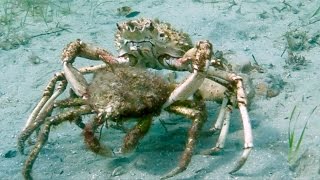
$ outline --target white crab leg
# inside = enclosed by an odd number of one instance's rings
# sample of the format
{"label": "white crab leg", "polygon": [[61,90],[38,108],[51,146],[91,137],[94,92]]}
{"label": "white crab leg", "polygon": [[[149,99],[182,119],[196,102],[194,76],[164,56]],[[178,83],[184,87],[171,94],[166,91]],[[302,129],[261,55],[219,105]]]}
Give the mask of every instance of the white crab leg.
{"label": "white crab leg", "polygon": [[213,68],[209,68],[207,72],[209,76],[208,78],[209,78],[227,87],[229,85],[227,84],[232,84],[236,85],[236,94],[238,106],[240,113],[243,126],[244,136],[244,150],[241,157],[237,162],[236,165],[230,173],[233,173],[239,170],[245,163],[253,147],[253,141],[252,130],[250,120],[247,109],[247,99],[243,84],[243,81],[241,77],[236,75],[236,74],[223,71]]}
{"label": "white crab leg", "polygon": [[237,85],[237,97],[238,105],[240,112],[243,125],[244,133],[244,139],[245,141],[244,148],[252,148],[253,146],[253,142],[252,129],[246,105],[247,103],[246,95],[243,87],[243,83],[242,80],[238,80]]}
{"label": "white crab leg", "polygon": [[43,97],[34,109],[28,118],[24,127],[22,130],[23,131],[25,131],[30,124],[34,121],[34,118],[35,120],[37,116],[40,111],[46,103],[50,97]]}
{"label": "white crab leg", "polygon": [[225,117],[225,115],[227,104],[229,100],[227,97],[224,97],[221,105],[221,109],[220,109],[218,117],[213,127],[211,128],[210,129],[211,132],[215,132],[221,130],[222,125],[224,117]]}
{"label": "white crab leg", "polygon": [[[45,88],[44,94],[40,101],[34,109],[28,118],[26,122],[26,124],[23,129],[23,131],[35,120],[41,110],[52,95],[52,93],[53,89],[50,88],[55,85],[51,85],[56,83],[56,79],[55,79],[53,80],[52,80],[46,89]],[[80,68],[79,71],[83,74],[91,73],[100,69],[102,69],[106,67],[106,64],[102,64],[94,66]],[[60,76],[61,76],[65,77],[63,72],[62,72],[55,74],[55,77]],[[46,95],[48,94],[51,94],[50,96]]]}
{"label": "white crab leg", "polygon": [[78,96],[83,97],[86,95],[87,91],[88,84],[86,80],[79,70],[78,70],[72,66],[72,64],[67,62],[63,62],[63,69],[67,80],[70,84],[73,90]]}
{"label": "white crab leg", "polygon": [[207,75],[207,73],[210,63],[210,61],[212,53],[212,45],[210,42],[206,41],[199,41],[196,46],[197,47],[193,48],[186,52],[184,56],[178,60],[181,64],[178,66],[183,67],[189,66],[187,65],[191,62],[192,70],[192,74],[181,84],[172,92],[170,96],[166,102],[161,108],[165,108],[169,106],[175,102],[181,100],[185,100],[195,93],[197,91],[204,81]]}
{"label": "white crab leg", "polygon": [[235,166],[231,172],[229,173],[233,173],[239,170],[245,163],[253,147],[253,141],[252,130],[250,121],[248,113],[246,106],[247,102],[246,101],[246,96],[244,91],[243,84],[242,80],[238,80],[237,83],[237,96],[238,106],[240,111],[242,123],[243,123],[244,139],[244,150],[242,154],[240,159],[237,162]]}
{"label": "white crab leg", "polygon": [[215,147],[211,150],[214,152],[218,152],[219,150],[224,148],[225,140],[226,142],[226,137],[228,133],[230,122],[230,115],[232,111],[232,107],[225,107],[225,111],[224,111],[225,113],[223,118],[223,120],[224,118],[223,123],[219,137]]}
{"label": "white crab leg", "polygon": [[204,80],[206,76],[203,72],[199,72],[196,70],[195,69],[193,74],[192,74],[181,84],[173,91],[168,99],[162,108],[165,108],[169,106],[175,102],[180,100],[184,100],[188,98],[195,93],[196,90],[200,87]]}
{"label": "white crab leg", "polygon": [[[39,127],[41,125],[42,125],[45,120],[45,117],[52,111],[53,107],[54,101],[59,95],[63,93],[66,87],[66,81],[64,80],[59,83],[56,91],[50,96],[47,97],[49,97],[40,109],[34,110],[28,119],[26,124],[19,136],[18,139],[18,149],[21,154],[23,154],[24,148],[24,142],[29,138],[33,131]],[[50,85],[53,85],[51,84],[56,82],[54,81],[53,81],[49,83],[48,89],[51,89]],[[40,103],[43,103],[42,99]],[[37,108],[39,107],[38,105]]]}

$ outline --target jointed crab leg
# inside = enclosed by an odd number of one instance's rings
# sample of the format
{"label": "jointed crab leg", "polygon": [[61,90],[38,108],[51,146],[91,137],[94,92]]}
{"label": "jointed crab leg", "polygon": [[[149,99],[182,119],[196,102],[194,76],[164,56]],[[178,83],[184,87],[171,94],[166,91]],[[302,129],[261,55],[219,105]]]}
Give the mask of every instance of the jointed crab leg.
{"label": "jointed crab leg", "polygon": [[98,65],[86,67],[83,67],[78,70],[83,74],[87,74],[95,72],[101,69],[105,69],[106,68],[106,64],[102,64]]}
{"label": "jointed crab leg", "polygon": [[[65,90],[67,83],[64,72],[60,72],[55,74],[46,87],[44,91],[42,99],[40,101],[32,112],[27,121],[25,126],[20,134],[18,138],[18,147],[19,151],[23,154],[24,148],[24,143],[30,136],[34,131],[36,129],[44,122],[44,117],[51,113],[52,109],[54,105],[54,100]],[[91,73],[103,68],[107,67],[106,66],[105,64],[94,66],[81,68],[79,71],[83,74]],[[54,91],[56,86],[57,82],[61,83],[57,86],[56,91]]]}
{"label": "jointed crab leg", "polygon": [[32,180],[31,171],[34,163],[40,151],[45,144],[47,142],[51,126],[53,125],[55,126],[65,121],[69,121],[71,119],[76,119],[80,116],[86,114],[91,114],[91,108],[88,106],[84,105],[76,109],[62,113],[62,114],[47,118],[46,118],[42,128],[37,138],[36,144],[35,145],[32,150],[29,154],[27,159],[24,164],[22,173],[24,178],[28,180]]}
{"label": "jointed crab leg", "polygon": [[88,44],[85,43],[79,39],[78,39],[74,42],[72,42],[69,44],[67,46],[63,51],[62,56],[62,61],[64,62],[73,63],[76,57],[81,57],[86,58],[92,60],[101,60],[108,64],[118,63],[117,62],[117,61],[112,54],[107,51],[107,50]]}
{"label": "jointed crab leg", "polygon": [[88,84],[86,80],[83,75],[82,75],[80,71],[73,67],[71,63],[63,62],[63,67],[66,79],[67,79],[68,83],[70,83],[71,86],[76,95],[80,96],[81,97],[86,96]]}
{"label": "jointed crab leg", "polygon": [[87,44],[83,42],[79,39],[75,40],[77,41],[69,43],[67,46],[63,51],[62,56],[63,68],[67,81],[71,84],[72,88],[76,95],[81,96],[79,97],[87,98],[86,89],[87,91],[88,84],[81,71],[73,67],[72,63],[74,62],[76,57],[83,57],[92,60],[100,60],[106,63],[107,64],[113,64],[118,63],[114,56],[110,53],[104,49]]}
{"label": "jointed crab leg", "polygon": [[246,96],[244,91],[243,84],[242,80],[238,80],[240,81],[237,81],[237,99],[238,105],[240,112],[243,126],[244,136],[244,149],[243,153],[241,157],[236,164],[236,165],[232,171],[229,173],[233,173],[239,170],[245,163],[253,147],[253,143],[252,130],[250,121],[248,113],[246,106],[247,102],[246,101]]}
{"label": "jointed crab leg", "polygon": [[54,102],[54,107],[64,108],[77,107],[82,105],[85,104],[85,100],[82,100],[84,99],[78,97],[72,98],[68,97],[70,98],[67,98],[62,100],[58,100]]}
{"label": "jointed crab leg", "polygon": [[167,111],[186,116],[192,120],[192,124],[190,128],[188,133],[188,137],[185,150],[184,151],[180,160],[178,167],[177,167],[165,175],[165,176],[161,177],[161,179],[166,179],[176,175],[177,174],[183,172],[187,167],[191,160],[191,158],[199,133],[202,128],[203,125],[207,118],[207,115],[204,102],[200,101],[197,105],[197,106],[192,108],[176,105],[175,104],[170,106],[166,108]]}
{"label": "jointed crab leg", "polygon": [[[65,90],[67,83],[66,79],[65,81],[62,73],[57,73],[47,86],[44,93],[43,98],[32,113],[29,118],[25,127],[18,137],[18,146],[19,152],[23,154],[24,148],[24,143],[30,136],[34,131],[36,129],[44,122],[44,118],[49,114],[50,114],[53,108],[54,100]],[[58,86],[56,91],[54,93],[53,91],[58,80],[60,83]],[[47,100],[43,105],[42,103],[47,99]]]}
{"label": "jointed crab leg", "polygon": [[224,120],[225,116],[226,108],[227,108],[227,104],[229,100],[227,97],[224,97],[221,105],[217,120],[216,121],[213,127],[209,129],[211,130],[208,131],[215,132],[221,130],[222,124]]}
{"label": "jointed crab leg", "polygon": [[240,159],[236,164],[235,168],[229,173],[233,173],[237,171],[243,166],[247,159],[253,147],[253,141],[252,130],[248,113],[247,108],[247,100],[246,95],[243,84],[243,81],[241,77],[236,75],[237,74],[230,73],[212,68],[209,68],[208,73],[208,78],[212,79],[217,82],[218,82],[223,85],[232,90],[235,86],[236,90],[236,99],[241,116],[242,124],[243,124],[244,138],[244,151]]}
{"label": "jointed crab leg", "polygon": [[140,139],[142,139],[146,134],[150,128],[152,123],[152,116],[149,115],[140,119],[136,125],[131,129],[129,131],[124,138],[124,142],[121,148],[121,153],[127,153],[132,151],[137,145]]}
{"label": "jointed crab leg", "polygon": [[206,77],[206,72],[208,69],[210,61],[212,54],[212,44],[207,41],[199,41],[196,46],[196,47],[189,50],[179,61],[180,62],[185,64],[181,64],[181,66],[185,66],[186,64],[191,63],[193,70],[192,74],[181,84],[173,91],[167,101],[163,106],[163,108],[165,108],[178,101],[185,100],[189,97],[194,94],[196,90],[198,90],[201,85],[204,81]]}
{"label": "jointed crab leg", "polygon": [[[107,119],[102,117],[104,115],[99,115],[94,117],[93,121],[90,122],[85,125],[84,132],[85,143],[90,150],[100,155],[107,156],[112,156],[113,154],[112,149],[100,143],[98,138],[94,135],[97,128],[104,123]],[[150,128],[152,123],[152,116],[148,115],[145,117],[140,119],[136,125],[131,129],[129,131],[126,135],[123,140],[123,144],[121,148],[121,153],[127,153],[133,150],[137,145],[139,141],[139,140],[143,138]]]}
{"label": "jointed crab leg", "polygon": [[246,96],[244,89],[242,80],[241,79],[237,81],[237,97],[238,107],[240,111],[241,117],[243,123],[243,127],[245,134],[244,133],[245,144],[245,148],[249,148],[253,147],[253,143],[252,130],[250,121],[246,105],[247,105],[247,101]]}
{"label": "jointed crab leg", "polygon": [[70,84],[72,88],[76,95],[81,97],[83,98],[87,98],[87,90],[88,84],[85,78],[84,79],[84,74],[92,73],[97,71],[106,67],[106,64],[103,64],[90,67],[84,67],[80,69],[79,70],[73,67],[71,63],[67,62],[63,62],[63,66],[65,77]]}
{"label": "jointed crab leg", "polygon": [[53,89],[50,89],[46,88],[44,91],[43,96],[40,101],[34,109],[28,118],[24,127],[22,130],[23,131],[25,131],[36,118],[39,113],[43,107],[49,99],[53,92],[50,92],[50,90],[53,90]]}
{"label": "jointed crab leg", "polygon": [[27,120],[25,127],[22,129],[24,130],[34,121],[43,107],[50,98],[52,95],[54,91],[55,86],[57,82],[63,80],[63,74],[59,73],[56,73],[49,83],[46,87],[43,93],[43,95],[40,101],[34,109]]}
{"label": "jointed crab leg", "polygon": [[215,147],[212,148],[204,151],[202,154],[209,155],[211,155],[217,153],[222,149],[224,148],[224,144],[225,144],[226,137],[228,133],[230,122],[230,115],[232,111],[232,106],[228,105],[229,106],[225,107],[224,114],[222,120],[223,118],[223,124],[220,132],[219,137],[216,143]]}
{"label": "jointed crab leg", "polygon": [[100,143],[99,139],[95,136],[95,132],[98,127],[104,124],[106,120],[105,115],[106,114],[99,114],[95,116],[94,116],[93,120],[86,124],[85,125],[83,133],[84,135],[84,141],[88,148],[95,153],[96,153],[103,156],[110,157],[114,154],[113,153],[111,148]]}
{"label": "jointed crab leg", "polygon": [[195,93],[195,92],[200,86],[203,82],[205,78],[206,77],[204,73],[200,72],[199,72],[195,70],[195,72],[189,76],[186,80],[173,91],[170,96],[166,102],[163,106],[163,108],[165,108],[169,106],[175,102],[181,100],[185,100],[190,96]]}

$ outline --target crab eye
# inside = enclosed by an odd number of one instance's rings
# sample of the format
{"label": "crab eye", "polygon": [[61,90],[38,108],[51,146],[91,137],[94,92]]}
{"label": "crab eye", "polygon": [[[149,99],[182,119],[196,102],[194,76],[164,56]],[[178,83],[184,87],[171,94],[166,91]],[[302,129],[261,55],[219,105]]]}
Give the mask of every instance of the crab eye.
{"label": "crab eye", "polygon": [[154,29],[153,23],[151,22],[150,21],[149,27],[148,27],[150,31],[153,31]]}
{"label": "crab eye", "polygon": [[131,21],[130,20],[127,24],[128,28],[130,31],[134,31],[135,29],[135,24]]}
{"label": "crab eye", "polygon": [[166,35],[164,33],[160,33],[159,36],[159,37],[163,37],[162,38]]}
{"label": "crab eye", "polygon": [[122,26],[121,28],[120,24],[116,23],[116,25],[119,31],[122,31]]}

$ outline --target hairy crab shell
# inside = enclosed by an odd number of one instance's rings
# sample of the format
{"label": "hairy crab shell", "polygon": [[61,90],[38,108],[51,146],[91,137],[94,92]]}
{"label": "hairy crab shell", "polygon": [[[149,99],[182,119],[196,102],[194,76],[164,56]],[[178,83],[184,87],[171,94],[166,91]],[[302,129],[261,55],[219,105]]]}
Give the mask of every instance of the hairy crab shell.
{"label": "hairy crab shell", "polygon": [[127,116],[132,117],[138,117],[149,114],[154,115],[161,112],[161,106],[166,102],[167,98],[173,90],[174,86],[166,82],[161,78],[143,69],[132,67],[118,65],[113,72],[102,69],[96,73],[91,84],[89,85],[88,90],[89,97],[88,102],[93,108],[95,110],[101,113],[106,113],[107,118],[116,119],[122,118]]}

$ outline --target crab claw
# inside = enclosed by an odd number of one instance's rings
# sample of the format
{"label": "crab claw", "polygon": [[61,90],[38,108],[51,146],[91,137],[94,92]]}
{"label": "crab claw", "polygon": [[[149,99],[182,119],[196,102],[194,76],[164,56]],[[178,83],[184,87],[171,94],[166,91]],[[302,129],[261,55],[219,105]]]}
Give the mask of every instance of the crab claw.
{"label": "crab claw", "polygon": [[180,65],[183,66],[188,63],[191,63],[193,71],[193,73],[181,84],[173,91],[167,101],[163,106],[163,108],[165,108],[169,106],[175,102],[181,100],[185,100],[195,93],[199,88],[204,81],[207,75],[206,73],[209,67],[210,61],[212,54],[212,46],[210,42],[206,41],[199,41],[196,46],[196,47],[191,49],[185,53],[184,57],[183,57],[178,61],[182,64]]}

